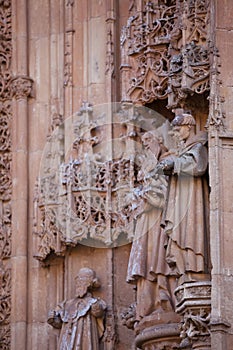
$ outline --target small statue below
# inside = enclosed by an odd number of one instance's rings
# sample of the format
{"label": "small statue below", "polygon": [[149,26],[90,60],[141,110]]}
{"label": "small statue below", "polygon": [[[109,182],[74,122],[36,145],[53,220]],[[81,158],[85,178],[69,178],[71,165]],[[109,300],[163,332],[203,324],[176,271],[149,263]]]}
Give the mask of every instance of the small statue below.
{"label": "small statue below", "polygon": [[142,185],[134,190],[135,198],[135,208],[138,202],[134,240],[132,246],[128,265],[127,282],[136,284],[137,290],[135,323],[135,327],[143,327],[147,322],[160,323],[172,322],[174,316],[176,321],[174,310],[173,290],[176,288],[176,277],[172,275],[168,265],[165,259],[165,247],[166,237],[160,225],[167,192],[167,181],[166,176],[162,175],[150,176],[150,173],[154,171],[159,159],[161,159],[167,150],[159,137],[155,135],[152,130],[143,134],[142,141],[145,151],[145,156],[141,155],[142,159],[137,181]]}
{"label": "small statue below", "polygon": [[173,272],[179,279],[179,284],[189,281],[196,281],[208,279],[209,267],[209,237],[208,230],[209,194],[207,176],[208,157],[206,144],[207,142],[207,132],[201,132],[195,133],[195,120],[189,112],[183,113],[175,117],[172,122],[174,136],[178,143],[176,152],[170,152],[157,166],[156,171],[169,176],[169,186],[166,206],[163,216],[163,225],[168,240],[167,245],[166,260]]}
{"label": "small statue below", "polygon": [[61,328],[61,331],[59,339],[58,350],[74,350],[78,349],[83,350],[100,350],[100,340],[103,335],[104,327],[103,322],[105,314],[106,306],[105,302],[98,298],[94,298],[91,293],[92,290],[100,286],[99,282],[93,270],[89,268],[81,268],[76,278],[76,297],[70,300],[66,300],[61,303],[53,310],[49,312],[48,319],[48,323],[55,328]]}

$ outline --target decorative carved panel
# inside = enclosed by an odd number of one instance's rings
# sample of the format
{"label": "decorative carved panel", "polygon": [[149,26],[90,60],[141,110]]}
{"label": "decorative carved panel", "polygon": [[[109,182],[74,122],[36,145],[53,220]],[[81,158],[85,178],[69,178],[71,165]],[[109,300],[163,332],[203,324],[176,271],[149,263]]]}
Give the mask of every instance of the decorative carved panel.
{"label": "decorative carved panel", "polygon": [[210,348],[210,326],[211,304],[211,282],[207,281],[201,282],[194,282],[186,283],[179,287],[175,290],[175,294],[177,301],[176,308],[176,312],[181,315],[183,319],[181,323],[181,330],[180,335],[182,340],[181,344],[181,348],[197,349],[206,349]]}
{"label": "decorative carved panel", "polygon": [[[142,184],[137,178],[137,174],[141,156],[143,158],[141,136],[145,131],[154,129],[154,117],[152,111],[146,115],[137,108],[118,106],[112,116],[114,123],[110,123],[108,114],[112,106],[108,105],[93,107],[87,103],[83,103],[79,113],[73,116],[72,120],[66,120],[64,124],[56,128],[48,139],[41,162],[41,171],[35,191],[34,208],[34,229],[36,245],[34,256],[43,261],[51,253],[62,254],[67,246],[75,246],[80,243],[92,246],[112,247],[118,245],[125,244],[132,240],[134,233],[135,217],[137,210],[144,201],[139,195]],[[64,149],[64,139],[72,139],[69,150]],[[162,117],[161,125],[166,120]]]}
{"label": "decorative carved panel", "polygon": [[10,294],[11,284],[11,270],[7,266],[8,261],[7,261],[11,254],[11,195],[12,189],[11,166],[11,130],[12,116],[11,93],[12,81],[11,67],[12,49],[11,10],[11,1],[0,1],[0,33],[1,37],[0,48],[0,176],[1,180],[0,185],[0,339],[1,349],[10,350],[10,324],[11,302]]}
{"label": "decorative carved panel", "polygon": [[210,46],[208,41],[209,21],[209,0],[160,0],[148,1],[135,0],[131,2],[127,24],[123,29],[121,38],[122,56],[121,60],[122,84],[122,101],[134,102],[142,104],[150,103],[158,99],[168,99],[168,108],[183,107],[187,97],[194,94],[202,94],[206,91],[209,91],[209,62]]}
{"label": "decorative carved panel", "polygon": [[13,96],[18,100],[22,99],[26,99],[27,97],[31,97],[32,95],[33,80],[30,78],[26,76],[18,76],[13,78],[11,84],[11,88],[12,96]]}
{"label": "decorative carved panel", "polygon": [[1,261],[0,270],[0,339],[1,349],[4,349],[9,350],[10,348],[10,324],[11,302],[11,271],[5,267],[3,263]]}

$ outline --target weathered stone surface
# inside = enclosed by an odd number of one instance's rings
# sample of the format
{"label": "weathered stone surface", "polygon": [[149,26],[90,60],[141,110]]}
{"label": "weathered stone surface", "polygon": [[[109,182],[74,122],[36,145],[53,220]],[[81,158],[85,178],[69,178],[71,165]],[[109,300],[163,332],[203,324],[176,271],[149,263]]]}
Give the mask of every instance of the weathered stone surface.
{"label": "weathered stone surface", "polygon": [[[76,115],[85,100],[95,105],[130,99],[135,103],[151,103],[149,107],[159,111],[171,121],[174,115],[167,107],[183,107],[191,111],[196,120],[196,132],[203,131],[207,121],[210,195],[210,237],[206,236],[206,243],[210,246],[212,270],[211,315],[209,326],[212,350],[229,350],[233,348],[233,313],[232,206],[233,199],[232,190],[233,115],[232,108],[232,57],[233,53],[232,22],[233,2],[229,0],[220,1],[188,0],[155,1],[65,0],[40,1],[36,0],[5,0],[0,2],[0,159],[1,182],[0,187],[0,345],[7,350],[57,349],[59,331],[53,329],[46,323],[47,311],[62,300],[72,298],[74,294],[73,280],[78,269],[88,266],[95,270],[101,281],[101,287],[95,295],[107,302],[106,329],[103,339],[105,350],[126,350],[134,347],[135,332],[122,325],[121,314],[131,305],[135,303],[138,291],[126,283],[127,267],[131,248],[130,237],[123,246],[99,248],[81,245],[77,241],[62,245],[51,215],[46,215],[43,222],[43,204],[38,192],[37,180],[43,172],[44,177],[52,174],[56,164],[68,164],[72,155],[80,151],[81,143],[73,150],[73,136],[68,135]],[[158,326],[153,318],[144,320],[143,328],[136,328],[138,346],[144,349],[177,348],[180,339],[177,325]],[[135,132],[140,134],[146,123],[147,115],[140,129],[127,127],[127,134],[123,123],[112,131],[109,126],[102,128],[104,137],[109,141],[113,136],[120,140],[113,148],[105,146],[104,151],[107,155],[113,151],[116,158],[121,156],[121,145],[125,142],[127,156],[141,139]],[[51,188],[44,186],[47,198],[59,188],[61,196],[70,193],[68,188],[58,186],[54,179],[50,179]],[[186,323],[195,322],[186,303],[186,311],[176,310],[186,316]],[[61,131],[54,142],[51,135],[58,125]],[[107,120],[119,121],[116,111],[110,113]],[[100,134],[98,129],[92,129],[91,142]],[[38,255],[38,244],[43,236],[43,252]],[[203,349],[203,344],[187,344],[183,346]],[[203,299],[196,288],[198,303],[188,297],[196,305]],[[62,122],[71,117],[71,122],[63,129]],[[45,154],[49,155],[46,164],[41,164]],[[121,123],[126,116],[121,110]],[[127,232],[129,238],[133,231],[129,228]],[[37,255],[42,262],[37,261],[32,255]],[[88,121],[89,116],[84,113],[84,120]],[[48,141],[50,149],[44,147]],[[185,326],[184,333],[190,328]]]}

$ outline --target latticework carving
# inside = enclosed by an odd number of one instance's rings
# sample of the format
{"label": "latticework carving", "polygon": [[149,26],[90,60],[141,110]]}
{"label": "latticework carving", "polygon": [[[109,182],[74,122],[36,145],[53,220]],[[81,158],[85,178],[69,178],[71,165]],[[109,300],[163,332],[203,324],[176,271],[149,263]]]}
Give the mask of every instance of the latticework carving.
{"label": "latticework carving", "polygon": [[156,1],[138,1],[136,0],[131,2],[127,25],[123,28],[121,40],[122,50],[121,68],[122,72],[122,97],[123,101],[137,102],[143,104],[150,103],[158,99],[168,99],[168,107],[173,108],[183,106],[186,98],[194,93],[201,94],[209,90],[209,51],[208,37],[209,15],[209,0],[174,0],[166,1],[162,0]]}
{"label": "latticework carving", "polygon": [[[91,105],[84,103],[78,115],[74,116],[73,133],[74,137],[70,150],[70,158],[69,162],[64,162],[64,130],[69,130],[68,126],[60,125],[51,135],[45,148],[44,157],[41,162],[42,166],[35,193],[34,208],[34,229],[36,244],[36,250],[33,255],[42,261],[51,253],[62,254],[67,246],[74,246],[80,243],[89,245],[110,247],[127,243],[133,239],[135,221],[135,217],[144,201],[140,196],[141,190],[144,185],[137,175],[142,161],[145,157],[142,151],[141,126],[148,126],[149,130],[153,129],[152,125],[154,118],[149,113],[146,117],[140,114],[140,110],[136,108],[126,110],[120,107],[113,115],[114,124],[106,124],[106,110],[100,111],[93,109]],[[110,138],[107,142],[107,133],[115,135],[115,139]],[[111,154],[107,154],[107,149],[111,149]]]}
{"label": "latticework carving", "polygon": [[11,128],[12,116],[11,93],[11,83],[12,79],[11,68],[12,49],[11,10],[11,1],[0,1],[0,33],[1,37],[0,50],[0,175],[1,179],[0,188],[0,339],[1,349],[10,350],[10,324],[11,302],[10,294],[11,282],[11,273],[10,269],[6,267],[7,261],[11,254],[11,195],[12,189],[11,166]]}

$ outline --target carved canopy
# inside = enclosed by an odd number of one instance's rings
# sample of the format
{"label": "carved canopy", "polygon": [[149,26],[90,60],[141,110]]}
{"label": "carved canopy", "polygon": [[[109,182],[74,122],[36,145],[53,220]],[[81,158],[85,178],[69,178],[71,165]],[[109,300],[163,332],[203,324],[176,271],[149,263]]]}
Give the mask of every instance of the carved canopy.
{"label": "carved canopy", "polygon": [[127,24],[122,30],[121,41],[122,55],[121,59],[122,91],[122,101],[144,104],[153,102],[155,100],[168,99],[168,108],[183,107],[186,98],[194,93],[201,94],[209,90],[209,59],[210,47],[208,39],[209,15],[209,0],[156,0],[152,1],[140,0],[135,0],[131,2]]}

